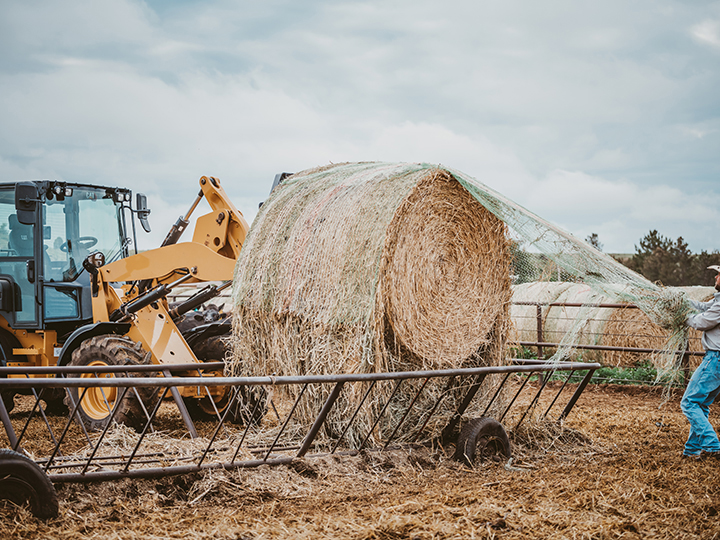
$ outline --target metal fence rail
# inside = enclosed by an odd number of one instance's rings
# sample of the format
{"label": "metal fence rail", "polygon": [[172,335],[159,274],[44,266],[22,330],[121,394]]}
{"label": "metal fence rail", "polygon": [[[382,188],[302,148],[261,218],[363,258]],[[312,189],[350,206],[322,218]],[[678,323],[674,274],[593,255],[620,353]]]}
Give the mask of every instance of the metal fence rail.
{"label": "metal fence rail", "polygon": [[[534,316],[514,316],[513,318],[519,320],[533,320],[535,340],[519,340],[516,344],[521,347],[532,348],[536,350],[538,359],[546,359],[546,353],[548,349],[556,349],[561,346],[561,342],[565,334],[557,330],[548,330],[547,325],[549,315],[547,311],[552,307],[569,308],[576,308],[591,307],[601,309],[640,309],[635,304],[602,303],[545,302],[523,301],[513,301],[512,305],[525,306],[535,306],[536,311]],[[572,347],[578,350],[608,352],[632,353],[639,355],[651,355],[664,352],[658,349],[639,347],[629,347],[583,343],[573,343]],[[699,339],[691,337],[686,348],[676,353],[680,360],[680,365],[685,374],[685,379],[688,379],[691,356],[702,356],[706,353],[701,350],[691,350],[690,344],[695,342],[699,343]],[[625,337],[630,334],[618,334],[610,336],[604,332],[585,332],[589,337],[597,341],[608,337]],[[559,321],[563,322],[574,321],[574,317],[564,317],[555,315],[552,319],[555,323]],[[588,322],[607,323],[610,319],[606,317],[591,317]],[[638,336],[649,338],[658,337],[649,334]],[[697,349],[702,349],[698,345]]]}
{"label": "metal fence rail", "polygon": [[[232,468],[287,463],[296,458],[336,454],[356,454],[365,449],[388,449],[400,446],[448,442],[456,434],[463,416],[470,410],[482,411],[516,430],[529,417],[565,419],[574,406],[599,364],[565,362],[553,364],[537,361],[520,361],[518,365],[463,369],[370,374],[250,378],[207,376],[200,372],[198,377],[142,377],[143,372],[164,370],[166,366],[111,366],[97,367],[0,368],[0,391],[11,389],[30,393],[23,406],[9,413],[0,399],[0,415],[9,447],[29,452],[54,482],[83,482],[131,477],[153,477],[194,472],[214,468]],[[78,388],[79,402],[90,387],[116,388],[119,402],[126,396],[138,395],[138,388],[158,388],[157,396],[143,406],[144,424],[137,432],[109,423],[102,432],[89,432],[72,418],[77,416],[77,403],[72,403],[69,416],[52,417],[44,412],[43,394],[53,388]],[[211,388],[227,388],[231,397],[228,406],[208,421],[194,421],[176,390],[182,387],[198,387],[211,396]],[[314,404],[311,423],[298,421],[300,410]],[[199,365],[167,366],[168,371],[196,371]],[[338,425],[338,403],[352,403]],[[584,377],[578,386],[567,384],[578,371]],[[443,402],[452,401],[454,408],[441,414]],[[295,400],[277,401],[277,395],[296,395]],[[371,425],[358,421],[372,411]],[[173,408],[170,398],[174,397],[180,416]],[[217,367],[210,363],[202,367],[210,371]],[[559,381],[556,385],[547,385],[551,377]],[[429,387],[442,390],[431,396]],[[336,417],[333,426],[328,420],[333,413]]]}

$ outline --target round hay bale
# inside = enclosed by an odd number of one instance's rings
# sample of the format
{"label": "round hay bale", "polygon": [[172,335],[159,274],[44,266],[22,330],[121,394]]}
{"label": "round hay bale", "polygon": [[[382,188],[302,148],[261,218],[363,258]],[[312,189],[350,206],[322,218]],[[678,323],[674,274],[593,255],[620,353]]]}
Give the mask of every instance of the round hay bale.
{"label": "round hay bale", "polygon": [[[509,317],[510,281],[508,242],[504,223],[483,207],[448,171],[426,165],[362,163],[335,165],[294,174],[278,187],[262,206],[250,230],[237,264],[233,295],[235,307],[232,372],[245,375],[291,375],[382,372],[495,365],[502,364]],[[346,421],[354,397],[336,406],[328,423]],[[311,405],[297,413],[303,421],[312,421],[322,396],[315,396]],[[423,393],[431,401],[441,390],[431,388]],[[453,399],[444,399],[442,407],[453,408]],[[406,384],[404,392],[411,396],[414,384]]]}
{"label": "round hay bale", "polygon": [[[528,341],[533,342],[537,341],[537,305],[528,305],[518,304],[518,302],[535,302],[543,304],[548,304],[553,302],[563,293],[574,284],[566,282],[531,282],[512,286],[512,304],[510,310],[510,315],[513,326],[510,338],[510,342]],[[541,310],[541,318],[544,326],[548,311],[547,305],[542,305]]]}
{"label": "round hay bale", "polygon": [[[596,305],[611,302],[608,297],[600,294],[589,286],[584,284],[573,284],[554,300],[555,303],[576,304],[582,304],[581,307],[569,305],[555,306],[550,306],[547,311],[544,328],[544,335],[545,341],[557,343],[567,342],[579,345],[598,345],[602,339],[605,324],[611,312],[609,308],[601,308]],[[571,358],[575,360],[596,361],[602,361],[602,353],[598,351],[578,349],[573,354]]]}

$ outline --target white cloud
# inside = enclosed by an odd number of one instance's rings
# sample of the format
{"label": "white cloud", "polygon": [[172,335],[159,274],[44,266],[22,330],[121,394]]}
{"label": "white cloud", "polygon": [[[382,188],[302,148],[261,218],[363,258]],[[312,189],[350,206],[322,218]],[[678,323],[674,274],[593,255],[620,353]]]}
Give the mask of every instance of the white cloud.
{"label": "white cloud", "polygon": [[5,1],[0,8],[0,123],[0,176],[8,179],[49,177],[126,186],[147,193],[153,209],[154,243],[191,201],[200,175],[217,175],[242,211],[251,218],[277,172],[300,170],[329,162],[372,160],[434,162],[462,170],[581,236],[597,231],[608,250],[632,244],[652,227],[664,234],[697,238],[695,249],[717,248],[703,220],[718,218],[689,194],[708,189],[707,201],[717,202],[718,148],[717,91],[720,75],[715,55],[700,55],[694,43],[677,39],[678,31],[714,48],[718,42],[717,16],[711,10],[670,0],[659,8],[653,3],[595,2],[529,4],[525,2],[306,2],[274,1],[237,4],[229,1],[147,3],[140,0],[79,0],[60,3]]}
{"label": "white cloud", "polygon": [[720,198],[715,192],[699,196],[671,186],[661,185],[647,187],[624,181],[612,181],[578,172],[557,170],[535,183],[523,198],[518,201],[537,214],[557,223],[565,229],[582,238],[594,232],[598,234],[607,251],[620,252],[632,252],[635,244],[652,229],[658,229],[660,233],[673,239],[682,235],[694,251],[718,249],[713,245],[707,243],[706,238],[720,221]]}
{"label": "white cloud", "polygon": [[702,43],[707,44],[720,49],[720,21],[716,20],[706,20],[690,28],[694,38]]}

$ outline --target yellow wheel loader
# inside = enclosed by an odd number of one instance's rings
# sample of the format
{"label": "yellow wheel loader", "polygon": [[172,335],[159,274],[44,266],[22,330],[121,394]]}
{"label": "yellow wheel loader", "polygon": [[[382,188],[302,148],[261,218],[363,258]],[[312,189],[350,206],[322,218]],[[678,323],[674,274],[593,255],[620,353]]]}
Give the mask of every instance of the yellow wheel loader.
{"label": "yellow wheel loader", "polygon": [[[160,248],[137,253],[136,218],[149,233],[147,197],[138,193],[134,209],[128,189],[52,181],[37,181],[0,184],[0,366],[94,366],[158,364],[157,374],[170,374],[163,366],[222,359],[224,346],[208,342],[230,331],[229,320],[218,315],[215,321],[200,326],[192,324],[181,331],[185,317],[215,296],[232,281],[234,266],[249,226],[215,177],[201,177],[199,193],[187,214],[177,219]],[[90,429],[102,429],[114,409],[115,419],[137,427],[144,421],[139,400],[153,398],[154,391],[148,388],[119,400],[120,388],[86,388],[42,395],[48,412],[72,409],[82,396],[76,416]],[[225,408],[229,400],[223,388],[211,387],[208,394],[194,388],[178,389],[191,414],[205,414]],[[167,296],[174,286],[203,282],[225,282],[220,286],[209,284],[189,299],[176,305],[168,305]],[[212,211],[197,218],[192,242],[177,242],[203,197]],[[9,411],[14,405],[14,391],[5,391],[1,397]]]}

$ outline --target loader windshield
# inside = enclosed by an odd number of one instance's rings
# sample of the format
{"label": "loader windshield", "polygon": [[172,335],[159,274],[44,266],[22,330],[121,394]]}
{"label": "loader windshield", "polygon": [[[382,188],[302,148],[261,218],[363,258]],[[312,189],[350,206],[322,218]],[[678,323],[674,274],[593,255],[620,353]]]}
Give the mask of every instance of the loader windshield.
{"label": "loader windshield", "polygon": [[74,281],[82,270],[82,262],[91,253],[99,251],[105,255],[105,259],[109,262],[125,255],[125,247],[122,220],[122,203],[116,201],[117,193],[113,190],[101,188],[75,187],[59,196],[54,196],[49,193],[43,209],[43,236],[45,264],[45,281]]}

